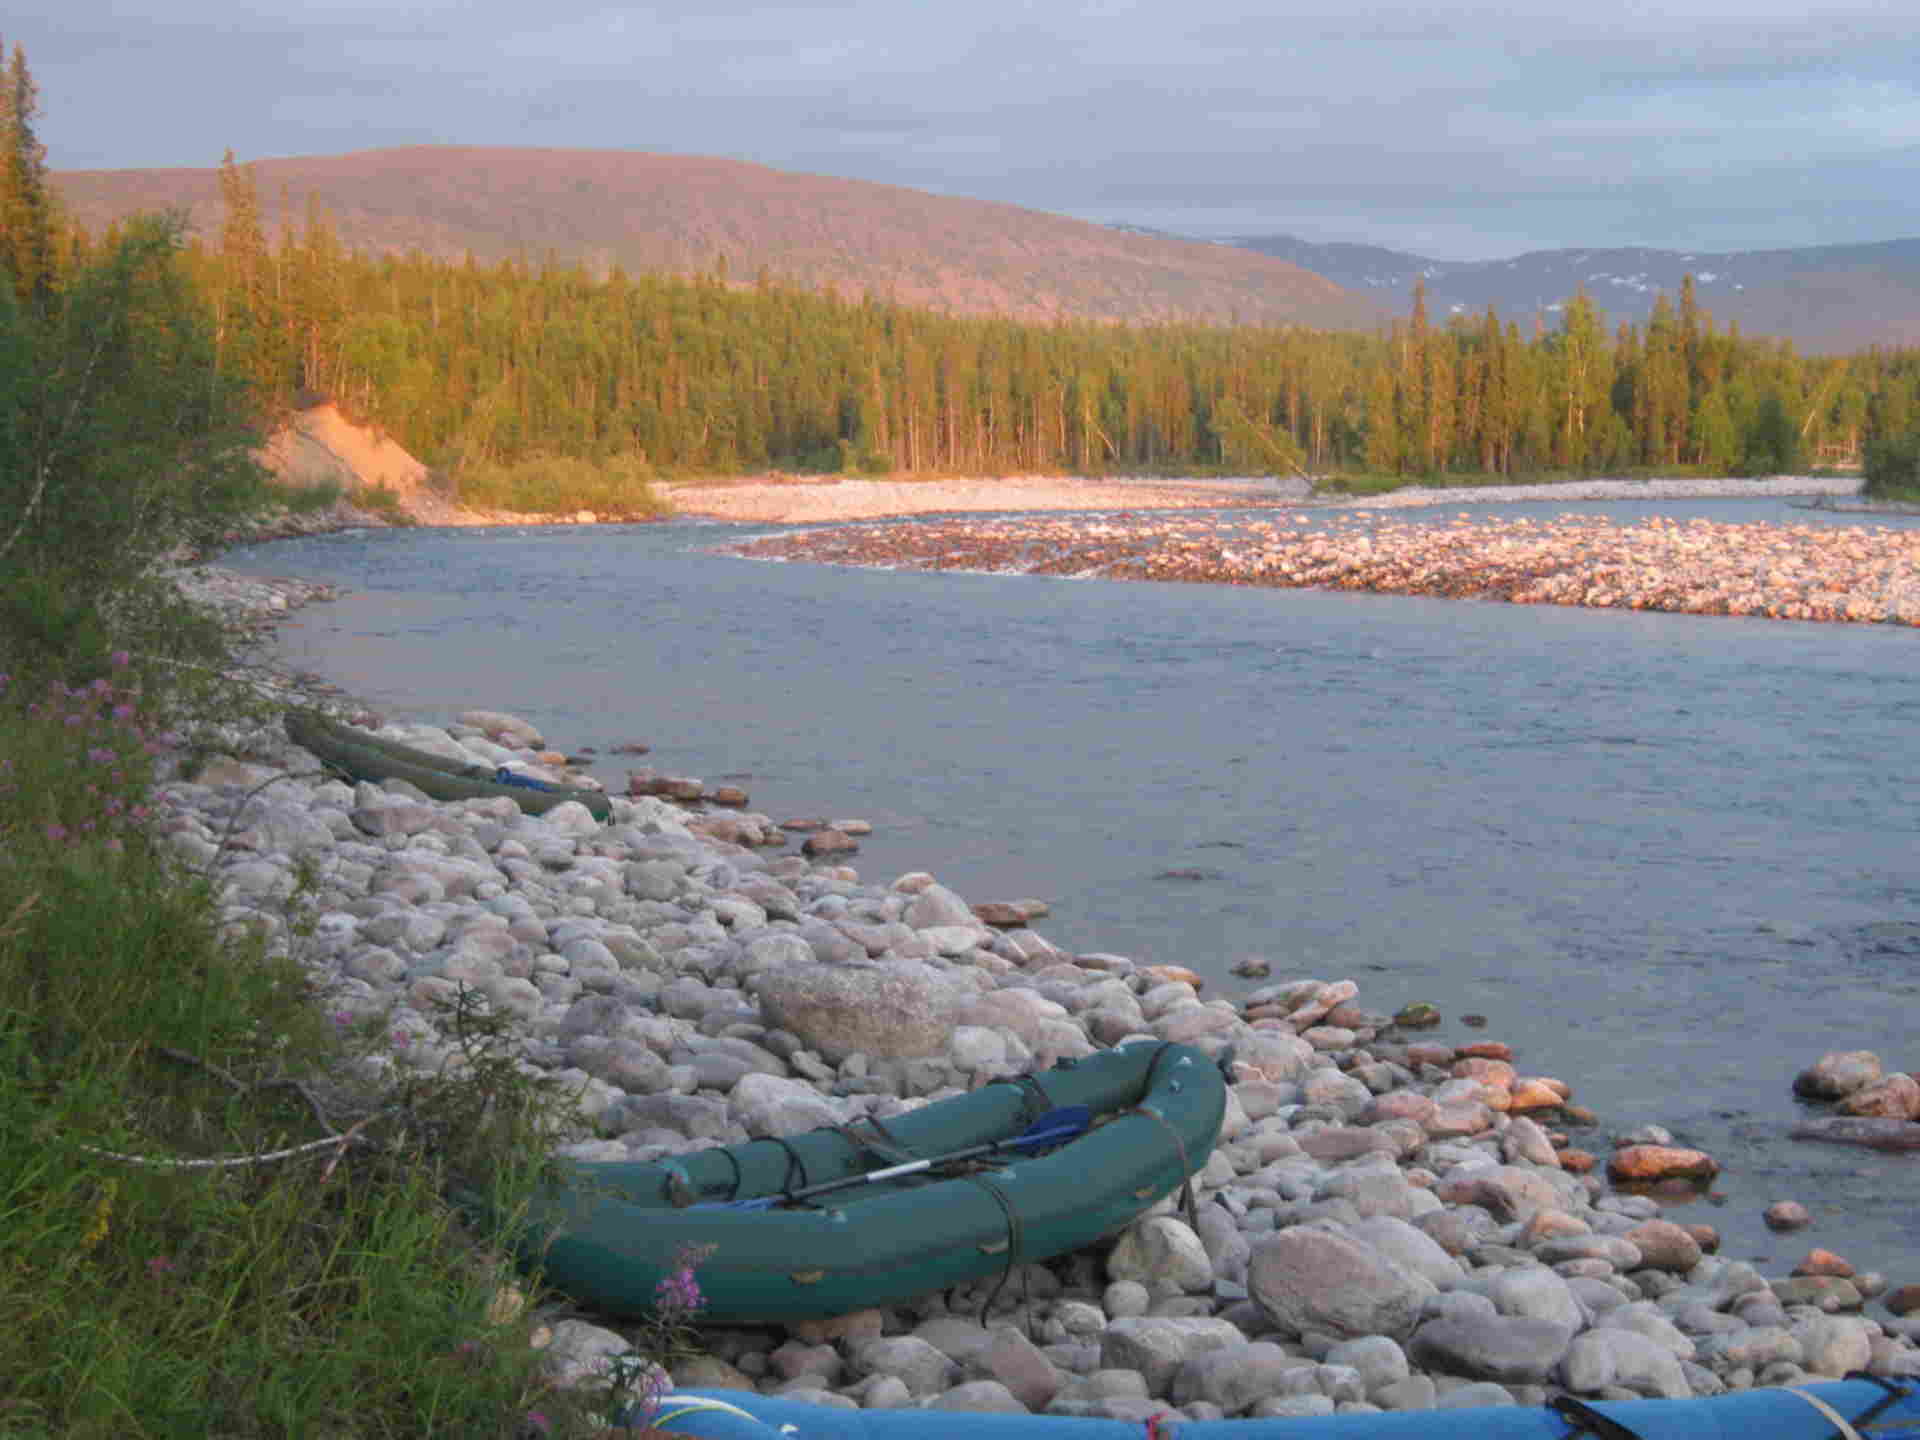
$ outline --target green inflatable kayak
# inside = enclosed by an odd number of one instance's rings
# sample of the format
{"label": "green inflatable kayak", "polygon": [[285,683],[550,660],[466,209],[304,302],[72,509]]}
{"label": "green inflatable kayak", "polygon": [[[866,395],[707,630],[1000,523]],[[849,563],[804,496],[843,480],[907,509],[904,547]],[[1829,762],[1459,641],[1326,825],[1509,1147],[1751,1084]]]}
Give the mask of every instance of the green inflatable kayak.
{"label": "green inflatable kayak", "polygon": [[451,801],[501,797],[511,798],[526,813],[541,814],[567,801],[578,801],[603,823],[611,817],[611,802],[603,791],[549,784],[504,769],[464,763],[389,740],[313,712],[289,711],[283,719],[289,738],[321,759],[327,765],[355,779],[377,783],[390,778],[404,780],[435,799]]}
{"label": "green inflatable kayak", "polygon": [[1148,1042],[1098,1053],[1013,1082],[1000,1082],[887,1120],[698,1151],[651,1164],[567,1164],[562,1179],[538,1195],[520,1240],[520,1258],[554,1287],[610,1315],[640,1315],[652,1310],[657,1286],[694,1255],[704,1324],[788,1322],[891,1303],[1010,1272],[1015,1265],[1076,1251],[1125,1226],[1207,1163],[1227,1105],[1223,1069],[1197,1048]]}

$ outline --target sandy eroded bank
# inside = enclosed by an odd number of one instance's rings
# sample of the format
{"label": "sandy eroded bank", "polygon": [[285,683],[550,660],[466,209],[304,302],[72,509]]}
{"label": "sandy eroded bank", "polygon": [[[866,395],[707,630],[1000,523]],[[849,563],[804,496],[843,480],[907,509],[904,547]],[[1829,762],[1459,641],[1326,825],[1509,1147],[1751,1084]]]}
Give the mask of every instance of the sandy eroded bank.
{"label": "sandy eroded bank", "polygon": [[1279,482],[1268,478],[1132,480],[1034,476],[997,479],[886,480],[822,479],[750,479],[734,483],[661,486],[670,503],[682,514],[750,523],[788,524],[845,522],[924,514],[1132,509],[1210,509],[1279,504],[1377,509],[1537,500],[1569,501],[1692,498],[1772,498],[1815,494],[1852,495],[1859,489],[1857,476],[1798,476],[1740,479],[1593,480],[1536,485],[1412,488],[1350,501],[1306,500],[1303,482]]}
{"label": "sandy eroded bank", "polygon": [[1230,481],[1147,481],[1095,480],[1067,477],[1018,477],[1003,479],[883,480],[831,479],[817,481],[751,480],[740,483],[660,486],[670,504],[681,514],[749,523],[787,524],[840,522],[926,514],[1073,510],[1214,508],[1276,502],[1283,492],[1271,481],[1258,478]]}

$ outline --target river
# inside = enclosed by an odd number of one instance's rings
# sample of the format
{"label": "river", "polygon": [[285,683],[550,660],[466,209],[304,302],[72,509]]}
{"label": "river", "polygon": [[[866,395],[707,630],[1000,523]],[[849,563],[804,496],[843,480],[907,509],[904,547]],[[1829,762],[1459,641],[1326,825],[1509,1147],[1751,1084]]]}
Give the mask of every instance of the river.
{"label": "river", "polygon": [[[854,863],[871,882],[926,868],[973,901],[1043,897],[1054,909],[1037,927],[1057,944],[1191,966],[1226,994],[1250,988],[1229,967],[1259,956],[1280,976],[1354,977],[1370,1009],[1431,1000],[1448,1016],[1440,1037],[1508,1039],[1521,1070],[1565,1079],[1611,1134],[1657,1122],[1726,1167],[1710,1198],[1676,1213],[1720,1226],[1728,1253],[1783,1269],[1816,1243],[1900,1281],[1920,1279],[1920,1157],[1791,1142],[1793,1074],[1828,1049],[1873,1048],[1894,1068],[1920,1069],[1920,886],[1915,843],[1920,784],[1902,760],[1920,727],[1920,633],[1906,627],[1791,623],[1231,587],[855,570],[742,561],[706,551],[745,528],[678,521],[659,526],[354,532],[250,547],[226,558],[235,569],[332,581],[350,593],[301,613],[279,638],[284,658],[401,717],[444,721],[475,705],[526,714],[562,749],[646,741],[660,770],[743,784],[764,813],[869,818],[877,828]],[[1583,514],[1802,521],[1778,501],[1578,505]],[[1811,1231],[1775,1237],[1759,1221],[1766,1203],[1791,1197],[1816,1212]],[[628,761],[608,758],[598,772],[616,786]]]}

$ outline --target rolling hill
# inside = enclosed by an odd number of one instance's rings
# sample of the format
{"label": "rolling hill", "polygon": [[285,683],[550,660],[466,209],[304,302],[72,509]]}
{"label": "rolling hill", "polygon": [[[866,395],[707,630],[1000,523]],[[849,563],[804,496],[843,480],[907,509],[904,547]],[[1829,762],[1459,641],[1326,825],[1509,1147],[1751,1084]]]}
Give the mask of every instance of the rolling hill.
{"label": "rolling hill", "polygon": [[1314,243],[1280,235],[1237,239],[1232,245],[1291,261],[1358,293],[1376,295],[1395,313],[1406,314],[1416,276],[1426,277],[1429,313],[1438,320],[1452,313],[1479,314],[1491,303],[1502,316],[1526,323],[1536,312],[1551,315],[1581,285],[1611,321],[1645,322],[1659,292],[1677,298],[1684,275],[1694,274],[1699,301],[1722,330],[1737,322],[1744,334],[1785,336],[1810,353],[1850,351],[1873,345],[1920,345],[1920,237],[1873,244],[1719,253],[1626,248],[1541,251],[1497,261],[1450,263],[1372,246]]}
{"label": "rolling hill", "polygon": [[[783,172],[734,160],[625,151],[432,146],[372,150],[334,156],[261,160],[253,167],[268,234],[277,234],[283,197],[297,227],[316,198],[347,245],[366,254],[418,252],[448,258],[558,260],[606,270],[712,273],[723,260],[733,283],[750,283],[763,271],[778,282],[962,313],[994,313],[1032,321],[1068,317],[1151,322],[1192,319],[1370,329],[1384,314],[1378,304],[1284,260],[1204,243],[1132,233],[1021,208],[864,182]],[[71,213],[94,234],[133,213],[178,210],[202,237],[217,237],[222,216],[216,168],[56,172],[53,179]]]}

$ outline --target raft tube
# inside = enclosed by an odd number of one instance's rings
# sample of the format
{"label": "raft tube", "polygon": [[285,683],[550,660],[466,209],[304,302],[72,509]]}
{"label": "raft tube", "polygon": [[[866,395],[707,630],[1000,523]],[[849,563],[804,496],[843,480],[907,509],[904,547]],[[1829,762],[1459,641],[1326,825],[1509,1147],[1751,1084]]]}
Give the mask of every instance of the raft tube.
{"label": "raft tube", "polygon": [[[1145,1042],[1087,1056],[895,1116],[880,1131],[846,1126],[698,1151],[651,1163],[565,1163],[522,1220],[516,1249],[548,1285],[605,1314],[645,1316],[654,1308],[657,1287],[692,1257],[703,1299],[701,1325],[784,1323],[888,1304],[1006,1274],[1018,1264],[1076,1251],[1116,1232],[1182,1185],[1212,1154],[1227,1105],[1222,1068],[1198,1048]],[[1044,1113],[1081,1107],[1093,1125],[1048,1154],[989,1154],[980,1168],[942,1179],[938,1171],[871,1184],[859,1178],[901,1160],[917,1161],[1014,1139]],[[783,1203],[783,1194],[826,1184],[832,1188],[797,1205]]]}
{"label": "raft tube", "polygon": [[541,815],[567,801],[580,802],[603,824],[611,819],[611,801],[603,791],[544,782],[505,768],[468,764],[397,742],[315,712],[288,711],[283,721],[290,740],[315,754],[326,765],[357,780],[378,783],[389,778],[404,780],[434,799],[452,802],[472,799],[509,798],[527,814]]}
{"label": "raft tube", "polygon": [[928,1410],[846,1410],[737,1390],[671,1391],[649,1421],[665,1431],[708,1440],[1920,1440],[1920,1384],[1859,1378],[1787,1388],[1754,1389],[1705,1398],[1581,1403],[1563,1399],[1544,1405],[1207,1421],[1171,1417],[1138,1421]]}

